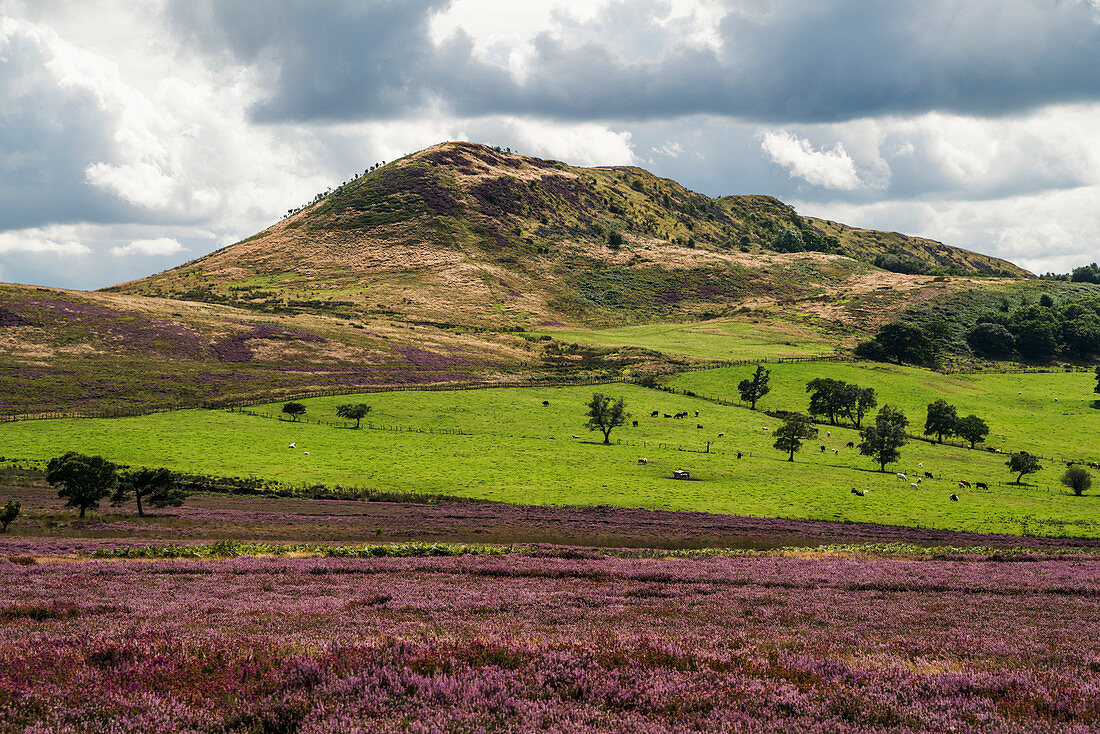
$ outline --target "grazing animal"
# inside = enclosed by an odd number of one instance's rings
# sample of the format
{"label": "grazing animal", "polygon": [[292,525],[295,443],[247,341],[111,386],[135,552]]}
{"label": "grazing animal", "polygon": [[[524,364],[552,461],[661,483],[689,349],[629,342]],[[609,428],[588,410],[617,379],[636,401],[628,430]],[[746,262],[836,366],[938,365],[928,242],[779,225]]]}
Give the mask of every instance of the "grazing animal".
{"label": "grazing animal", "polygon": [[983,482],[977,482],[975,486],[980,489],[988,489],[988,487],[987,483]]}
{"label": "grazing animal", "polygon": [[907,478],[905,474],[900,472],[896,474],[896,477],[900,480],[906,480]]}
{"label": "grazing animal", "polygon": [[827,437],[831,437],[831,431],[826,431]]}
{"label": "grazing animal", "polygon": [[304,455],[307,455],[308,456],[310,452],[307,450],[308,451],[304,451]]}
{"label": "grazing animal", "polygon": [[296,448],[296,442],[293,442],[289,444],[288,448],[292,448],[290,449]]}
{"label": "grazing animal", "polygon": [[720,437],[724,437],[724,432],[722,432],[717,434],[719,438]]}
{"label": "grazing animal", "polygon": [[1089,467],[1092,468],[1096,469],[1100,469],[1100,463],[1096,462],[1089,462]]}
{"label": "grazing animal", "polygon": [[853,441],[849,441],[848,443],[847,441],[846,447],[850,448],[854,448],[855,445]]}
{"label": "grazing animal", "polygon": [[919,485],[916,483],[910,483],[910,487],[913,489],[919,489]]}
{"label": "grazing animal", "polygon": [[925,471],[924,473],[924,477],[926,478],[930,478],[930,479],[934,478],[931,472]]}
{"label": "grazing animal", "polygon": [[648,463],[646,458],[639,458],[638,460],[638,464],[641,465],[647,465],[647,463]]}
{"label": "grazing animal", "polygon": [[950,500],[956,502],[960,501],[959,500],[958,496],[955,494],[951,494],[950,496]]}
{"label": "grazing animal", "polygon": [[741,459],[743,455],[741,451],[737,452],[737,459]]}
{"label": "grazing animal", "polygon": [[961,488],[971,488],[971,484],[967,481],[966,480],[962,480],[958,482],[958,487]]}
{"label": "grazing animal", "polygon": [[697,429],[701,429],[704,427],[700,424],[697,424]]}
{"label": "grazing animal", "polygon": [[699,416],[699,412],[697,409],[694,413],[695,417],[697,417]]}
{"label": "grazing animal", "polygon": [[632,423],[632,427],[638,427],[639,424],[637,420],[633,420]]}
{"label": "grazing animal", "polygon": [[865,495],[868,490],[860,490],[852,487],[851,491],[852,493],[862,497],[862,496],[866,496]]}
{"label": "grazing animal", "polygon": [[820,452],[823,453],[826,451],[826,446],[822,445],[820,445]]}
{"label": "grazing animal", "polygon": [[572,439],[578,439],[581,438],[577,435],[571,435]]}
{"label": "grazing animal", "polygon": [[655,410],[651,412],[650,417],[658,417],[660,413],[660,411]]}
{"label": "grazing animal", "polygon": [[768,427],[763,427],[762,430],[766,432],[769,430]]}
{"label": "grazing animal", "polygon": [[670,418],[673,417],[669,414],[663,414],[663,417],[666,418]]}
{"label": "grazing animal", "polygon": [[832,449],[832,451],[835,457],[839,453],[837,449]]}
{"label": "grazing animal", "polygon": [[918,467],[923,467],[923,462],[919,462],[918,465]]}
{"label": "grazing animal", "polygon": [[543,406],[549,406],[549,404],[550,404],[548,400],[541,401]]}

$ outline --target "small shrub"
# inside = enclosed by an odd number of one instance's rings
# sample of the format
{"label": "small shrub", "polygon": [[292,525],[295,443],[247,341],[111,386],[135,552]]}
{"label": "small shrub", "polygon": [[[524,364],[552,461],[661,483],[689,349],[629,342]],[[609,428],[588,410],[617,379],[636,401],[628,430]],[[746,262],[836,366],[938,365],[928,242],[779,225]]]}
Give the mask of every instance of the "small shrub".
{"label": "small shrub", "polygon": [[1073,491],[1074,495],[1079,496],[1092,487],[1092,478],[1089,472],[1082,467],[1076,466],[1068,468],[1061,478],[1061,482],[1067,487]]}

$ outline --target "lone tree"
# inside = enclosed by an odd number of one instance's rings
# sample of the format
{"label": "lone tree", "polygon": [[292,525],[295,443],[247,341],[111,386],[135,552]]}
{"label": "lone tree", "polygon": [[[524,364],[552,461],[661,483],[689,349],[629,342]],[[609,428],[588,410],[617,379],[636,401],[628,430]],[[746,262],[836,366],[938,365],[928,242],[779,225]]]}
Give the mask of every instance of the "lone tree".
{"label": "lone tree", "polygon": [[0,511],[0,533],[6,533],[8,525],[12,522],[19,516],[21,509],[21,503],[10,499]]}
{"label": "lone tree", "polygon": [[288,402],[282,407],[282,412],[290,416],[295,423],[300,416],[306,412],[306,408],[303,404],[296,402]]}
{"label": "lone tree", "polygon": [[1018,473],[1015,483],[1020,484],[1024,475],[1038,472],[1042,468],[1036,457],[1025,451],[1013,453],[1006,463],[1011,473]]}
{"label": "lone tree", "polygon": [[889,405],[884,405],[877,414],[875,424],[864,428],[860,434],[862,440],[858,446],[861,454],[872,458],[880,464],[880,471],[885,471],[886,464],[898,461],[900,457],[899,448],[907,443],[906,428],[908,421],[902,412]]}
{"label": "lone tree", "polygon": [[178,486],[175,475],[166,468],[153,469],[143,468],[142,469],[126,472],[121,476],[118,486],[112,498],[112,504],[119,505],[127,501],[128,495],[132,492],[135,498],[139,516],[145,517],[142,502],[143,498],[156,507],[181,506],[188,495]]}
{"label": "lone tree", "polygon": [[960,437],[969,442],[971,450],[974,448],[976,443],[984,441],[985,437],[989,434],[990,430],[985,421],[975,415],[971,414],[957,420],[954,432]]}
{"label": "lone tree", "polygon": [[337,407],[336,412],[337,416],[347,419],[351,419],[356,420],[355,429],[359,429],[361,419],[370,411],[370,407],[365,404],[345,404]]}
{"label": "lone tree", "polygon": [[924,430],[925,435],[936,435],[938,443],[942,443],[944,436],[954,434],[958,423],[958,419],[955,407],[949,404],[943,399],[938,399],[927,406],[927,415]]}
{"label": "lone tree", "polygon": [[750,404],[751,409],[755,410],[756,403],[766,395],[771,389],[768,384],[770,376],[770,370],[766,369],[761,365],[757,365],[756,369],[751,378],[743,379],[738,385],[738,389],[742,400]]}
{"label": "lone tree", "polygon": [[818,434],[818,428],[813,425],[809,417],[801,414],[792,414],[785,423],[774,431],[776,439],[773,445],[776,449],[788,452],[788,461],[793,461],[794,452],[801,448],[803,439],[815,438]]}
{"label": "lone tree", "polygon": [[1092,478],[1089,472],[1081,466],[1074,466],[1067,469],[1061,480],[1062,483],[1073,491],[1074,495],[1079,496],[1092,487]]}
{"label": "lone tree", "polygon": [[588,412],[587,411],[588,420],[586,424],[589,430],[602,430],[604,437],[603,444],[610,444],[609,435],[612,429],[624,424],[629,415],[625,411],[625,404],[623,398],[613,399],[600,393],[594,393],[591,399],[587,404]]}
{"label": "lone tree", "polygon": [[61,485],[57,496],[67,500],[66,506],[79,508],[79,518],[83,519],[88,508],[97,509],[101,500],[111,495],[111,491],[118,483],[118,474],[116,465],[99,456],[88,456],[70,451],[62,456],[51,459],[47,464],[46,481],[55,486]]}

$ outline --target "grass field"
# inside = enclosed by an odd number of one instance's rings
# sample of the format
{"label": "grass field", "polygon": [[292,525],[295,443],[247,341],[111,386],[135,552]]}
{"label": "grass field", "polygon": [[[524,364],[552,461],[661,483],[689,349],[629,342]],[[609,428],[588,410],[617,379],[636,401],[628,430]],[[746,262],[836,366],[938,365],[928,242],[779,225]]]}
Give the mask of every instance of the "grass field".
{"label": "grass field", "polygon": [[548,332],[558,340],[592,346],[634,346],[655,350],[671,355],[702,359],[727,360],[755,359],[767,357],[811,356],[835,352],[837,339],[814,328],[772,319],[758,323],[723,319],[698,323],[680,323],[652,324],[596,330],[568,330]]}
{"label": "grass field", "polygon": [[[756,412],[620,383],[598,389],[624,397],[639,426],[616,429],[611,447],[583,428],[584,403],[594,388],[577,387],[435,392],[400,392],[306,400],[307,419],[333,421],[336,404],[363,401],[372,406],[361,431],[327,424],[278,420],[278,405],[260,406],[255,414],[214,411],[184,411],[122,419],[35,421],[0,426],[0,456],[46,459],[70,449],[101,454],[119,462],[215,475],[268,478],[291,484],[362,486],[384,491],[438,493],[524,504],[621,506],[791,518],[862,521],[955,530],[1100,537],[1100,497],[1070,497],[1057,482],[1063,467],[1051,462],[1025,486],[1010,485],[1003,455],[914,441],[903,449],[903,461],[885,474],[845,443],[857,437],[851,429],[834,428],[789,462],[771,446],[771,432],[781,422]],[[1039,413],[1012,430],[999,422],[1012,415],[1005,406],[995,410],[986,396],[986,415],[1010,448],[1041,449],[1052,444],[1050,436],[1086,420],[1088,403],[1064,402],[1079,413],[1058,418]],[[1035,396],[1059,389],[1084,393],[1087,375],[1039,374],[966,378],[976,402],[1007,383]],[[869,385],[872,369],[820,363],[776,371],[768,406],[802,407],[801,380],[814,369]],[[948,379],[928,373],[899,376],[886,369],[879,401],[921,401],[920,392],[895,397],[889,386]],[[679,380],[716,391],[739,371],[696,373]],[[1066,434],[1062,440],[1082,453],[1089,447],[1095,429]],[[900,470],[916,477],[928,469],[936,476],[915,490],[892,474]],[[990,482],[990,490],[959,492],[958,479]],[[696,481],[675,481],[669,477],[674,468],[688,469]],[[689,411],[688,419],[650,418],[651,410],[662,414]],[[865,498],[850,493],[854,487],[872,490]],[[952,491],[961,494],[960,503],[947,500]]]}

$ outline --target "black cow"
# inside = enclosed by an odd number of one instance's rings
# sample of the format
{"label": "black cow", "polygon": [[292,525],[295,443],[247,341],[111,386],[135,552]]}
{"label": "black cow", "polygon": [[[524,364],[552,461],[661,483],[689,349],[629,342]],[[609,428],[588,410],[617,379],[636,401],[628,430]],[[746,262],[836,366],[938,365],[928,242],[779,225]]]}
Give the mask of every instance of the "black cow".
{"label": "black cow", "polygon": [[926,478],[930,478],[930,479],[934,478],[932,473],[927,471],[924,472],[924,477]]}
{"label": "black cow", "polygon": [[976,488],[981,489],[988,489],[988,487],[987,483],[981,482],[976,482]]}
{"label": "black cow", "polygon": [[855,445],[853,441],[849,441],[848,443],[847,441],[846,447],[850,448],[854,448]]}
{"label": "black cow", "polygon": [[660,413],[659,411],[655,410],[653,412],[652,410],[650,417],[658,417]]}

